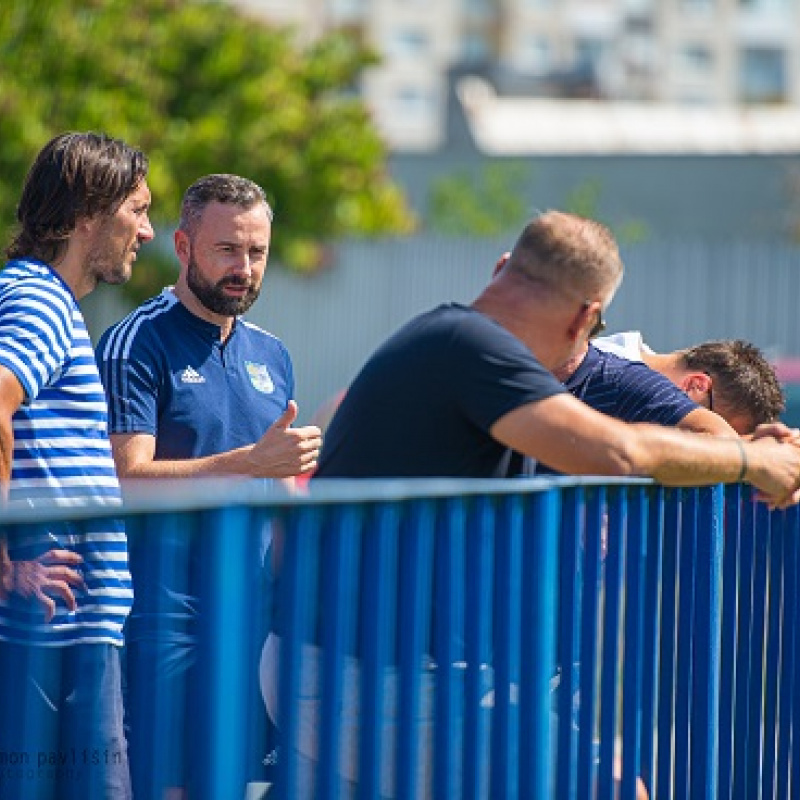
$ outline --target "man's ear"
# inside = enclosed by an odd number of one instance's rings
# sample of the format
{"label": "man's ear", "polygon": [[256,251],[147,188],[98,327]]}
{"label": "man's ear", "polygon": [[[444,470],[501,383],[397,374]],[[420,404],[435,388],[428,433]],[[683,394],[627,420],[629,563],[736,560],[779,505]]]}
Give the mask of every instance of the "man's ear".
{"label": "man's ear", "polygon": [[679,388],[693,400],[698,396],[706,396],[712,387],[712,380],[710,376],[702,372],[692,372],[683,376],[679,384]]}
{"label": "man's ear", "polygon": [[100,215],[95,215],[90,217],[86,216],[77,219],[75,225],[74,232],[83,237],[88,238],[93,235],[100,223]]}
{"label": "man's ear", "polygon": [[492,278],[496,277],[508,261],[511,255],[510,251],[506,251],[506,252],[502,254],[496,263],[494,270],[493,269]]}
{"label": "man's ear", "polygon": [[190,242],[187,234],[184,230],[177,229],[174,234],[174,246],[176,254],[182,263],[188,262],[190,255]]}
{"label": "man's ear", "polygon": [[600,303],[595,301],[595,302],[585,304],[579,307],[578,311],[574,315],[567,330],[570,341],[576,341],[581,337],[588,343],[588,336],[599,309]]}

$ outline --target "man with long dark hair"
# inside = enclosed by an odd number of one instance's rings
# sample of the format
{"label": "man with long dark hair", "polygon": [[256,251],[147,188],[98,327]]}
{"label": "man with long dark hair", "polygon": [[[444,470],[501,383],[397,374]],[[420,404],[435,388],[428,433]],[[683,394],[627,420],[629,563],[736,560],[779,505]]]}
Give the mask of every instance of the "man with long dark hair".
{"label": "man with long dark hair", "polygon": [[[19,231],[6,252],[10,260],[0,277],[0,484],[9,507],[47,505],[120,505],[120,491],[108,437],[106,402],[78,301],[101,283],[120,284],[128,280],[140,246],[153,238],[146,156],[121,141],[96,133],[66,133],[51,140],[39,153],[26,178],[18,210]],[[0,797],[71,798],[128,798],[130,787],[123,730],[119,653],[123,628],[132,600],[125,532],[117,519],[0,528],[0,752],[15,754],[25,768],[0,770]]]}

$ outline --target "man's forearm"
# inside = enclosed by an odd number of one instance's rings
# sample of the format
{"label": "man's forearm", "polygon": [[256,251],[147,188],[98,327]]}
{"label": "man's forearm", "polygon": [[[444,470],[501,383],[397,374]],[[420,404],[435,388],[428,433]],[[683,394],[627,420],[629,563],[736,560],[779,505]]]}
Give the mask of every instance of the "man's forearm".
{"label": "man's forearm", "polygon": [[688,486],[735,482],[741,476],[742,454],[738,438],[724,439],[720,437],[712,439],[694,433],[657,427],[653,428],[648,427],[643,444],[643,457],[635,459],[640,463],[645,462],[641,474],[648,474],[662,484],[676,486]]}
{"label": "man's forearm", "polygon": [[117,465],[119,477],[124,480],[131,479],[182,479],[196,477],[225,476],[241,476],[246,477],[250,474],[247,465],[246,455],[249,448],[240,448],[223,453],[189,459],[157,459],[129,464],[121,459]]}
{"label": "man's forearm", "polygon": [[8,498],[12,469],[13,447],[14,439],[10,420],[0,423],[0,503],[5,504]]}
{"label": "man's forearm", "polygon": [[667,428],[648,426],[638,426],[633,462],[637,465],[637,474],[648,474],[663,484],[677,486],[705,485],[715,483],[731,483],[745,481],[758,488],[763,499],[782,507],[790,500],[800,484],[800,450],[794,442],[765,436],[752,441],[744,441],[739,438],[711,438]]}
{"label": "man's forearm", "polygon": [[0,532],[0,601],[4,602],[13,590],[13,564],[10,559],[8,552],[7,540],[4,534]]}

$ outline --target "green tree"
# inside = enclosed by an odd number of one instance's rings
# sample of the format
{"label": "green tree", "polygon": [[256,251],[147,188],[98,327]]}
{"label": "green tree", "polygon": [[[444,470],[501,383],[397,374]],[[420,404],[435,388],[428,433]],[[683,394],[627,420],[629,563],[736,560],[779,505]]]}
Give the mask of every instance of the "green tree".
{"label": "green tree", "polygon": [[604,220],[600,212],[600,203],[602,195],[602,182],[596,178],[590,178],[575,186],[568,194],[564,203],[565,210],[583,217],[597,219],[608,224],[617,240],[622,244],[633,244],[640,243],[648,239],[650,235],[650,229],[646,222],[638,218],[626,218],[617,222],[609,223]]}
{"label": "green tree", "polygon": [[491,237],[513,231],[523,225],[528,215],[524,192],[529,179],[529,171],[523,164],[515,162],[486,163],[479,172],[462,171],[436,179],[431,185],[428,204],[427,225],[432,232],[453,236]]}
{"label": "green tree", "polygon": [[[533,184],[530,167],[520,160],[487,162],[477,171],[464,170],[433,179],[430,187],[426,223],[429,230],[448,236],[491,237],[517,232],[528,220],[533,212],[528,198]],[[588,178],[571,188],[567,193],[560,207],[569,212],[606,222],[620,243],[631,244],[646,240],[651,235],[647,223],[637,218],[627,218],[610,223],[601,215],[602,183],[598,178]]]}
{"label": "green tree", "polygon": [[[339,236],[407,232],[414,224],[403,196],[386,172],[386,149],[353,87],[375,56],[349,34],[333,32],[308,47],[300,47],[290,30],[272,28],[214,0],[47,0],[3,0],[0,9],[0,225],[10,229],[24,173],[37,150],[51,136],[64,130],[102,130],[143,148],[150,158],[155,222],[174,224],[183,190],[201,174],[224,171],[242,174],[262,184],[269,195],[276,214],[273,253],[291,267],[309,270],[320,264],[323,242]],[[158,278],[151,285],[131,287],[139,294],[157,288]]]}

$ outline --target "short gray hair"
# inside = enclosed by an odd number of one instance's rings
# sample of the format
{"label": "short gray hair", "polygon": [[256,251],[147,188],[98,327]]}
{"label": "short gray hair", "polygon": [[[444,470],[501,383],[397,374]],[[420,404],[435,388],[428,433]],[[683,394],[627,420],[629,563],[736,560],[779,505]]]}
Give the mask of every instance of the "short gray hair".
{"label": "short gray hair", "polygon": [[205,208],[212,203],[231,204],[246,210],[258,205],[264,205],[271,222],[273,218],[273,213],[263,189],[251,180],[233,174],[211,174],[198,179],[189,187],[183,197],[179,229],[192,236]]}
{"label": "short gray hair", "polygon": [[584,294],[588,299],[611,288],[616,289],[622,278],[623,266],[616,241],[608,228],[596,221],[565,212],[551,210],[542,214],[527,225],[514,246],[508,264],[509,269],[559,292],[568,291]]}

